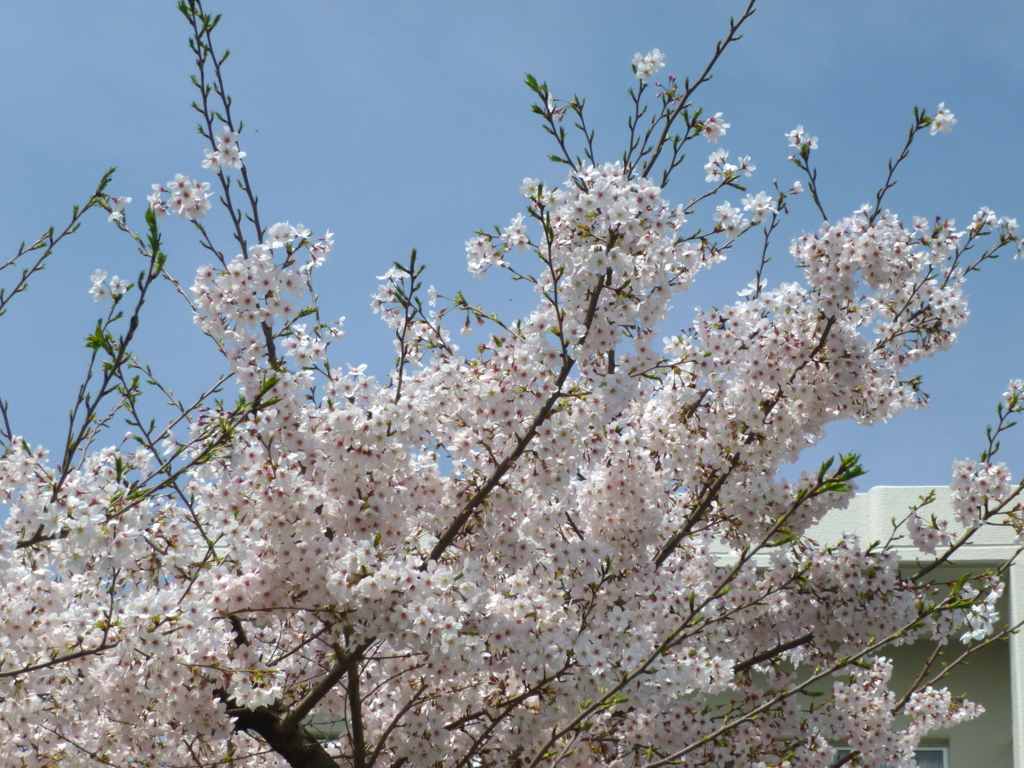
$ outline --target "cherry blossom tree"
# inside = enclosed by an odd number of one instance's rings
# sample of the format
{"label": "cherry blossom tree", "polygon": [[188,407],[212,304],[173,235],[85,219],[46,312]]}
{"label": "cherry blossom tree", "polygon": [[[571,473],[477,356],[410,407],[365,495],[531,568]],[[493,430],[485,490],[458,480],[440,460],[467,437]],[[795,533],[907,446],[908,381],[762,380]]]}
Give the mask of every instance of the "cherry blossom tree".
{"label": "cherry blossom tree", "polygon": [[[91,293],[110,307],[86,340],[93,357],[57,456],[12,433],[4,404],[0,498],[9,510],[0,538],[0,766],[469,766],[906,765],[922,736],[979,714],[980,707],[939,686],[949,668],[1010,631],[995,612],[1006,566],[946,583],[941,567],[985,525],[1021,526],[1021,485],[995,458],[999,437],[1024,407],[1024,384],[1011,382],[980,460],[954,464],[952,521],[930,513],[928,497],[895,523],[888,541],[816,541],[811,526],[849,501],[862,468],[851,454],[788,480],[781,472],[836,419],[871,424],[925,403],[909,364],[953,345],[967,311],[961,288],[969,273],[1020,244],[1016,222],[983,209],[962,229],[949,218],[903,220],[884,206],[897,170],[920,134],[950,131],[952,112],[915,110],[907,139],[871,205],[834,220],[825,215],[812,156],[818,142],[799,126],[786,137],[803,182],[747,192],[755,165],[715,147],[704,167],[707,185],[673,206],[665,190],[689,154],[726,134],[730,123],[695,106],[694,96],[755,11],[751,0],[696,78],[657,82],[665,57],[659,50],[634,57],[628,141],[620,157],[597,158],[581,99],[556,100],[542,81],[526,78],[565,182],[523,181],[525,208],[507,227],[476,233],[466,244],[471,273],[506,272],[536,298],[532,312],[511,319],[426,287],[417,253],[386,271],[371,305],[394,332],[397,363],[384,380],[329,359],[342,324],[321,317],[312,282],[333,248],[332,235],[264,219],[248,171],[211,17],[197,0],[179,5],[191,28],[207,182],[181,174],[153,189],[141,231],[130,228],[131,199],[108,195],[109,173],[67,226],[25,246],[3,266],[23,269],[0,297],[2,312],[88,212],[100,208],[141,253],[145,267],[131,280],[94,273]],[[145,416],[140,393],[162,386],[131,352],[148,295],[169,280],[226,362],[225,375],[162,427]],[[687,329],[664,328],[671,300],[742,244],[761,256],[740,300],[697,313]],[[763,276],[779,221],[799,204],[812,215],[812,228],[788,246],[801,278],[771,286]],[[161,226],[192,226],[212,259],[187,289],[168,270]],[[937,641],[906,691],[891,686],[890,646]],[[235,240],[225,252],[205,224],[217,201]],[[483,326],[482,340],[470,351],[453,342],[452,330]],[[921,558],[900,573],[897,541],[912,541]],[[124,418],[131,437],[108,447],[108,428]]]}

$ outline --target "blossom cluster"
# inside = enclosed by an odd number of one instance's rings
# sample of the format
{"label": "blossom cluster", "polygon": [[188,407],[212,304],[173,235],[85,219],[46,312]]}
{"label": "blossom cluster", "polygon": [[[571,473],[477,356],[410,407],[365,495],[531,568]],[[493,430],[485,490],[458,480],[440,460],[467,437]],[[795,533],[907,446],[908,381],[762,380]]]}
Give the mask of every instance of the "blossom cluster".
{"label": "blossom cluster", "polygon": [[[193,220],[203,218],[210,207],[210,183],[194,181],[181,174],[176,174],[174,180],[167,182],[166,187],[156,184],[152,185],[154,192],[146,198],[157,217],[162,217],[170,213],[176,214],[181,218]],[[171,197],[166,200],[161,196],[168,193]]]}
{"label": "blossom cluster", "polygon": [[92,285],[89,292],[93,297],[95,301],[104,302],[112,296],[116,299],[122,296],[131,286],[128,282],[123,280],[116,275],[107,282],[107,273],[102,270],[97,269],[90,278]]}
{"label": "blossom cluster", "polygon": [[740,174],[749,177],[756,168],[751,162],[749,157],[740,157],[736,164],[726,162],[729,153],[725,150],[715,150],[709,157],[708,163],[704,167],[706,174],[705,181],[718,183],[731,180]]}
{"label": "blossom cluster", "polygon": [[932,118],[930,132],[933,136],[938,132],[949,133],[957,121],[951,111],[945,107],[944,103],[940,103],[937,112]]}
{"label": "blossom cluster", "polygon": [[664,67],[664,55],[656,48],[645,55],[641,55],[638,51],[635,55],[632,62],[633,69],[637,78],[641,83],[646,84],[652,76]]}
{"label": "blossom cluster", "polygon": [[810,151],[818,148],[818,137],[811,136],[805,132],[802,125],[798,125],[795,129],[786,134],[790,146],[797,148],[802,155]]}
{"label": "blossom cluster", "polygon": [[204,150],[205,158],[202,163],[202,168],[209,168],[220,174],[224,169],[242,169],[242,158],[246,156],[246,152],[240,151],[237,142],[240,134],[225,126],[215,135],[215,150],[208,149]]}

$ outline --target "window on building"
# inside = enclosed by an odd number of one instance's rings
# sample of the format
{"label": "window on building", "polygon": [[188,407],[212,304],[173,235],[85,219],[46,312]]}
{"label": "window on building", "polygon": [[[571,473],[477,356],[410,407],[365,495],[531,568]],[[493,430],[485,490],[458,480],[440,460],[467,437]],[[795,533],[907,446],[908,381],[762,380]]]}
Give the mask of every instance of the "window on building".
{"label": "window on building", "polygon": [[[948,759],[948,748],[945,746],[921,746],[915,752],[915,759],[919,768],[949,768]],[[849,753],[849,749],[840,746],[835,752],[838,759]]]}

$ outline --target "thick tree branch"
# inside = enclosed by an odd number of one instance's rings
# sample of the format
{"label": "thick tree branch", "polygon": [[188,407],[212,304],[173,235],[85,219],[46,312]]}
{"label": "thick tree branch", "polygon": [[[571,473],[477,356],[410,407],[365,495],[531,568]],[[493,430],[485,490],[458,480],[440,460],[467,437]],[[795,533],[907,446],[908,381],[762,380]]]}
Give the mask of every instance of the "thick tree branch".
{"label": "thick tree branch", "polygon": [[297,727],[302,720],[309,715],[317,705],[333,688],[336,684],[352,670],[356,668],[370,642],[366,642],[347,652],[343,652],[340,648],[336,648],[336,662],[328,673],[309,693],[288,712],[283,721],[286,726]]}
{"label": "thick tree branch", "polygon": [[339,768],[338,763],[329,754],[320,742],[304,727],[288,725],[275,708],[263,706],[255,709],[241,708],[233,708],[229,701],[228,714],[236,718],[235,729],[249,731],[256,733],[293,768]]}

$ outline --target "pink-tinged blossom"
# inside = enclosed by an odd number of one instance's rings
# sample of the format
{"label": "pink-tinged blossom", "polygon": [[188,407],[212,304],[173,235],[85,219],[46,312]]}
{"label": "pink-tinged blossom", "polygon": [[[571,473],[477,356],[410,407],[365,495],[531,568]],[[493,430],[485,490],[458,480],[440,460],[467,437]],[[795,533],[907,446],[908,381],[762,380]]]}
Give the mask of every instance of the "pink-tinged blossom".
{"label": "pink-tinged blossom", "polygon": [[743,218],[739,209],[733,207],[727,202],[716,207],[716,212],[712,217],[713,219],[721,229],[731,236],[735,236],[739,231],[751,222]]}
{"label": "pink-tinged blossom", "polygon": [[91,286],[89,292],[93,297],[94,301],[102,302],[106,302],[110,295],[109,289],[105,282],[107,275],[105,271],[98,269],[90,276]]}
{"label": "pink-tinged blossom", "polygon": [[542,187],[542,184],[539,180],[531,178],[524,178],[519,190],[520,194],[528,198],[534,198],[539,195]]}
{"label": "pink-tinged blossom", "polygon": [[739,170],[737,166],[724,161],[728,156],[728,151],[720,149],[716,149],[709,157],[708,162],[704,167],[706,174],[705,181],[712,183],[721,183],[727,180],[730,174],[734,174]]}
{"label": "pink-tinged blossom", "polygon": [[557,123],[560,123],[563,119],[567,109],[567,106],[557,107],[557,101],[553,96],[549,94],[546,104],[547,108],[552,120]]}
{"label": "pink-tinged blossom", "polygon": [[225,126],[215,136],[215,150],[208,149],[204,150],[205,158],[202,163],[202,167],[211,169],[218,173],[224,170],[238,169],[242,168],[242,158],[246,156],[245,152],[239,150],[237,143],[240,134]]}
{"label": "pink-tinged blossom", "polygon": [[503,229],[502,234],[502,238],[506,248],[515,248],[516,251],[524,251],[529,245],[529,238],[526,232],[522,214],[518,214],[509,227]]}
{"label": "pink-tinged blossom", "polygon": [[[202,218],[212,205],[208,199],[212,193],[208,191],[210,187],[209,183],[193,181],[181,174],[176,174],[175,179],[166,183],[166,188],[159,185],[153,185],[154,194],[147,197],[153,211],[159,217],[170,213],[174,213],[185,219],[193,220]],[[162,198],[162,194],[171,194],[170,199],[166,200]]]}
{"label": "pink-tinged blossom", "polygon": [[945,107],[944,103],[940,103],[937,112],[932,118],[930,129],[931,136],[938,132],[949,133],[957,122],[952,112]]}
{"label": "pink-tinged blossom", "polygon": [[732,126],[722,120],[722,113],[720,112],[704,121],[701,132],[710,142],[717,144],[719,139],[727,133],[727,129]]}
{"label": "pink-tinged blossom", "polygon": [[115,299],[120,297],[127,291],[130,286],[128,282],[115,275],[109,280],[108,285],[111,294]]}
{"label": "pink-tinged blossom", "polygon": [[110,296],[109,288],[104,283],[96,283],[91,287],[89,292],[97,302],[106,302]]}
{"label": "pink-tinged blossom", "polygon": [[[333,249],[334,243],[333,233],[328,229],[323,237],[309,242],[308,248],[310,259],[307,270],[321,266],[327,261],[329,255]],[[311,233],[307,230],[304,230],[303,238],[307,240]]]}
{"label": "pink-tinged blossom", "polygon": [[490,236],[482,235],[473,238],[465,243],[469,270],[478,277],[482,277],[487,267],[503,263],[500,253],[494,245]]}
{"label": "pink-tinged blossom", "polygon": [[123,210],[125,205],[131,203],[132,197],[121,197],[109,196],[108,201],[111,210],[108,216],[108,221],[123,221]]}
{"label": "pink-tinged blossom", "polygon": [[273,249],[285,246],[292,242],[297,236],[296,230],[287,222],[283,222],[272,225],[267,231],[266,236],[267,243],[271,249]]}
{"label": "pink-tinged blossom", "polygon": [[955,541],[954,531],[950,525],[950,521],[933,517],[929,518],[914,510],[908,517],[906,525],[911,542],[920,550],[927,554],[934,555],[940,547],[947,547]]}
{"label": "pink-tinged blossom", "polygon": [[147,200],[152,210],[158,219],[166,216],[168,212],[168,207],[167,202],[161,196],[167,192],[161,185],[155,184],[151,186],[154,191],[153,194],[147,196]]}
{"label": "pink-tinged blossom", "polygon": [[953,482],[950,487],[957,522],[965,528],[974,528],[980,526],[988,516],[989,512],[997,507],[1010,491],[1012,478],[1006,465],[1002,463],[976,462],[972,460],[960,460],[953,463]]}
{"label": "pink-tinged blossom", "polygon": [[[997,602],[1003,593],[1005,584],[998,581],[982,600],[977,600],[964,613],[964,621],[969,629],[960,638],[961,643],[966,644],[982,640],[992,635],[995,630],[995,624],[999,619],[999,612],[996,607]],[[968,599],[975,599],[979,597],[979,593],[972,589],[964,592],[963,596]]]}
{"label": "pink-tinged blossom", "polygon": [[1008,384],[1007,391],[1003,393],[1003,404],[1006,409],[1020,409],[1024,401],[1024,380],[1018,379],[1013,379]]}
{"label": "pink-tinged blossom", "polygon": [[744,210],[751,211],[751,222],[758,223],[764,219],[769,213],[777,213],[777,207],[775,199],[768,196],[766,192],[762,191],[753,196],[749,195],[743,198]]}
{"label": "pink-tinged blossom", "polygon": [[972,233],[977,234],[983,231],[997,226],[999,220],[996,214],[987,207],[982,207],[974,216],[971,223],[967,229]]}

